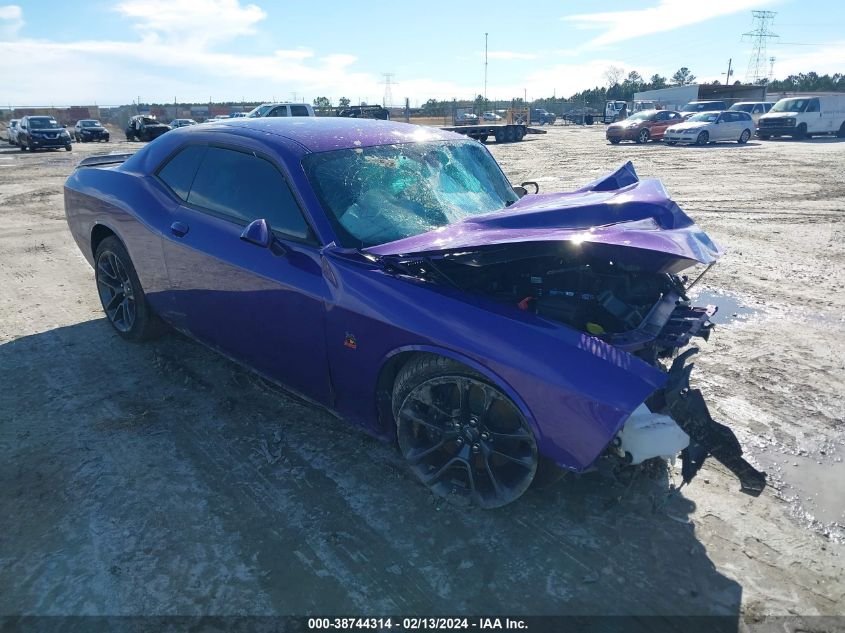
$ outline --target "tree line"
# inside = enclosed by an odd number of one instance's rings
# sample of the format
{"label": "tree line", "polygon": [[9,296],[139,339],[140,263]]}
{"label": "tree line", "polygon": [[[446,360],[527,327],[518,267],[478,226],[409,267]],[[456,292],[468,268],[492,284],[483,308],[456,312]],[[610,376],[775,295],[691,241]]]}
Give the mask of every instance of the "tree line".
{"label": "tree line", "polygon": [[[689,85],[696,82],[696,76],[686,67],[681,67],[669,78],[654,73],[647,81],[638,71],[633,70],[625,74],[623,69],[612,66],[603,73],[607,84],[578,92],[567,98],[549,97],[536,99],[531,102],[532,107],[541,107],[554,111],[555,105],[565,101],[603,108],[604,101],[613,100],[632,101],[635,93],[675,86]],[[768,81],[768,91],[773,92],[845,92],[845,74],[839,73],[820,75],[814,72],[789,75],[785,79]],[[456,101],[429,99],[420,108],[421,114],[432,117],[449,115]],[[459,101],[461,106],[471,105],[478,113],[491,108],[496,103],[485,99],[479,94],[473,101]],[[313,102],[316,107],[325,108],[335,107],[328,97],[317,97]],[[350,105],[350,99],[341,96],[336,107],[345,107]],[[524,104],[521,97],[512,101],[518,107]],[[735,81],[733,85],[740,85],[741,81]],[[718,80],[710,85],[720,85]]]}

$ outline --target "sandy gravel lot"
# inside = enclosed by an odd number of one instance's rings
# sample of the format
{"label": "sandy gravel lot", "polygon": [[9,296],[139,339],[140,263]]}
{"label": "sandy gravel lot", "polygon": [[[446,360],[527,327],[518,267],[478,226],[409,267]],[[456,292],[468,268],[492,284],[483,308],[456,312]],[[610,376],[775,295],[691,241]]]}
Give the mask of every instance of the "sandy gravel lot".
{"label": "sandy gravel lot", "polygon": [[724,303],[719,327],[700,353],[694,378],[707,396],[715,417],[735,428],[752,461],[769,472],[773,483],[757,498],[742,495],[734,478],[718,464],[709,462],[692,485],[667,498],[672,472],[633,472],[623,482],[602,471],[564,481],[499,511],[464,512],[434,500],[406,471],[397,452],[327,413],[293,399],[232,363],[175,333],[145,346],[122,342],[104,321],[95,291],[92,271],[76,248],[63,218],[62,181],[85,154],[138,149],[139,143],[75,144],[72,152],[23,153],[0,144],[0,614],[282,614],[329,613],[733,615],[845,614],[845,405],[845,142],[835,139],[756,142],[689,148],[606,144],[603,127],[554,127],[549,134],[508,146],[488,146],[514,181],[537,180],[544,190],[573,188],[630,159],[642,177],[660,177],[677,202],[728,250],[700,284],[703,302]]}

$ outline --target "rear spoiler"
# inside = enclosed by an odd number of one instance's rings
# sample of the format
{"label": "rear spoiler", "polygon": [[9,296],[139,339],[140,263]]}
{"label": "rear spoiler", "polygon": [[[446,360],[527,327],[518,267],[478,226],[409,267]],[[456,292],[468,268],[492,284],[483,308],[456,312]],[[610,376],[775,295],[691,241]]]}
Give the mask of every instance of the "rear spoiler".
{"label": "rear spoiler", "polygon": [[112,154],[92,156],[85,158],[77,165],[77,169],[85,167],[96,167],[100,166],[121,164],[134,154],[131,153],[126,153],[122,154]]}

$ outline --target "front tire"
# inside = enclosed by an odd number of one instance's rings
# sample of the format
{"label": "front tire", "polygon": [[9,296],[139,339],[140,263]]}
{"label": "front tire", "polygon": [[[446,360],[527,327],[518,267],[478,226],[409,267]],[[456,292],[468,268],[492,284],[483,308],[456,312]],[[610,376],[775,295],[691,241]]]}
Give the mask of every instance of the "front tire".
{"label": "front tire", "polygon": [[609,139],[609,142],[612,144],[617,145],[620,143],[621,139]]}
{"label": "front tire", "polygon": [[845,138],[845,121],[843,121],[837,133],[837,137],[840,138]]}
{"label": "front tire", "polygon": [[163,326],[150,307],[129,255],[122,243],[115,237],[107,237],[98,245],[95,255],[95,278],[98,292],[106,317],[120,336],[128,340],[141,341],[153,338],[161,333]]}
{"label": "front tire", "polygon": [[798,126],[795,134],[793,136],[794,139],[803,139],[807,137],[807,125],[803,123]]}
{"label": "front tire", "polygon": [[702,146],[709,143],[709,133],[705,131],[701,131],[696,140],[696,145]]}
{"label": "front tire", "polygon": [[467,505],[474,505],[487,509],[501,507],[514,501],[522,495],[534,479],[540,458],[533,432],[522,414],[510,398],[478,372],[448,358],[427,354],[412,359],[401,370],[394,384],[392,403],[399,447],[412,472],[433,494]]}

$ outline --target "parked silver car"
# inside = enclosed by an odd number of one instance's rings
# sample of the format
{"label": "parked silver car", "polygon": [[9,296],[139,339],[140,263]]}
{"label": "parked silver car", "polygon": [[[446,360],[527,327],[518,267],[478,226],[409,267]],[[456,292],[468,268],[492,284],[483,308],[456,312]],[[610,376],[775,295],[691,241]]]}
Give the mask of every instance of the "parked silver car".
{"label": "parked silver car", "polygon": [[19,129],[19,119],[11,119],[9,123],[7,131],[8,135],[8,143],[11,145],[17,145],[17,137]]}
{"label": "parked silver car", "polygon": [[679,143],[692,143],[700,145],[721,141],[734,141],[742,144],[747,142],[754,132],[755,126],[750,114],[745,112],[724,110],[720,112],[704,112],[694,115],[684,122],[672,126],[665,131],[663,139],[667,144],[672,145]]}

